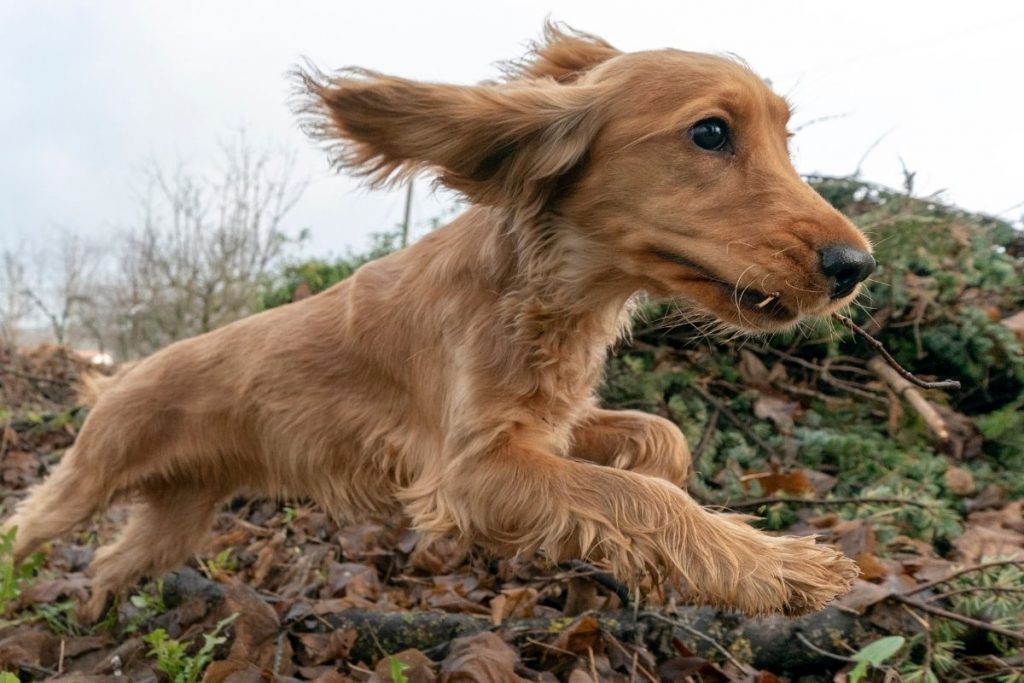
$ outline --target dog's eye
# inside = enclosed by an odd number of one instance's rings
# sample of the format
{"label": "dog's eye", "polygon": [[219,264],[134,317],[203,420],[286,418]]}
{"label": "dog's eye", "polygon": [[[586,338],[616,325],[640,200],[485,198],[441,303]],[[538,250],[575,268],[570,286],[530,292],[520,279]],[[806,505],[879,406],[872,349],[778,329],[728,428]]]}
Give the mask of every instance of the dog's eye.
{"label": "dog's eye", "polygon": [[698,147],[710,151],[723,151],[729,146],[729,129],[725,121],[720,118],[715,117],[698,121],[689,131],[690,138]]}

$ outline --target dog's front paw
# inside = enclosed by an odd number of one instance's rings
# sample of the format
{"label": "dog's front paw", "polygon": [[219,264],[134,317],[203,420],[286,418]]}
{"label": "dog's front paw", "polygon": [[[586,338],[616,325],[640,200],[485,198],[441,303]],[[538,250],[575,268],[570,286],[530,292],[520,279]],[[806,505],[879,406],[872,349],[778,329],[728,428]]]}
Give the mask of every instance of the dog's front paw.
{"label": "dog's front paw", "polygon": [[820,610],[832,599],[847,592],[859,571],[857,564],[832,547],[816,544],[812,537],[772,537],[760,535],[737,559],[739,566],[747,568],[738,578],[731,592],[722,595],[717,603],[740,610],[751,616],[778,614],[797,616]]}
{"label": "dog's front paw", "polygon": [[821,610],[831,600],[848,592],[854,580],[860,573],[859,566],[836,549],[826,545],[816,544],[812,538],[794,538],[778,539],[790,542],[790,556],[783,561],[782,578],[788,592],[788,598],[779,610],[788,616],[797,616]]}
{"label": "dog's front paw", "polygon": [[114,596],[110,591],[94,588],[90,598],[79,603],[76,609],[76,618],[78,622],[84,625],[96,625],[108,611],[113,608],[115,600]]}

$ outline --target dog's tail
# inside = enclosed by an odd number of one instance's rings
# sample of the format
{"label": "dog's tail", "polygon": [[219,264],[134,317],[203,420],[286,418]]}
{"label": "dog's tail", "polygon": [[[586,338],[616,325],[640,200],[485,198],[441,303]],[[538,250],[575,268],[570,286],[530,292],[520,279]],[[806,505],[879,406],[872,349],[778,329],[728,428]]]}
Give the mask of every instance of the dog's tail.
{"label": "dog's tail", "polygon": [[129,362],[121,365],[113,375],[105,375],[95,371],[85,371],[80,377],[76,385],[77,401],[78,405],[91,408],[95,405],[102,393],[117,383],[135,366],[137,362]]}

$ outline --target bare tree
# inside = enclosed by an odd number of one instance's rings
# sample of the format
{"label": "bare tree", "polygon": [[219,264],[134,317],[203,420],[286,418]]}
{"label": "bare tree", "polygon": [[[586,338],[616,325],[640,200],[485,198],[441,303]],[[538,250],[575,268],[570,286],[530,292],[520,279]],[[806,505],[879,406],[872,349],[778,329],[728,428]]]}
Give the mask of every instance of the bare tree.
{"label": "bare tree", "polygon": [[14,347],[17,343],[22,322],[31,311],[32,305],[24,290],[26,281],[26,269],[23,258],[23,253],[5,249],[0,257],[0,344],[6,347]]}
{"label": "bare tree", "polygon": [[28,282],[23,277],[20,292],[49,323],[54,340],[59,344],[67,344],[69,331],[77,316],[93,295],[92,284],[101,260],[101,255],[96,245],[67,231],[61,231],[56,248],[44,248],[36,253],[34,275]]}
{"label": "bare tree", "polygon": [[215,178],[192,174],[179,167],[171,174],[154,162],[147,167],[148,188],[139,225],[123,233],[119,274],[107,289],[112,309],[121,318],[115,322],[120,354],[126,357],[148,353],[172,341],[202,333],[258,310],[263,285],[290,242],[300,237],[285,232],[283,221],[304,192],[306,183],[293,180],[294,155],[252,148],[243,132],[222,147],[222,167]]}

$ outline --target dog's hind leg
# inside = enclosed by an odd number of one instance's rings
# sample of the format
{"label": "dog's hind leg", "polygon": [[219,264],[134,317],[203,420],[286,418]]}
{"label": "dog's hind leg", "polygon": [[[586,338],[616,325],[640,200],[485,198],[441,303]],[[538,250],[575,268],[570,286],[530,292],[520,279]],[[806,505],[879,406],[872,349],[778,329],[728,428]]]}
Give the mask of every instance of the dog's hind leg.
{"label": "dog's hind leg", "polygon": [[783,613],[794,615],[816,610],[838,595],[846,592],[858,570],[856,564],[829,546],[818,545],[809,537],[772,537],[751,527],[739,516],[711,513],[694,502],[685,492],[662,479],[558,457],[535,449],[507,445],[492,452],[462,458],[458,466],[410,488],[407,508],[418,528],[438,534],[457,529],[471,539],[505,555],[542,548],[553,562],[583,557],[607,560],[618,577],[632,583],[647,571],[682,585],[701,601],[754,614]]}
{"label": "dog's hind leg", "polygon": [[579,422],[573,430],[571,456],[597,464],[636,472],[665,479],[680,486],[684,485],[691,471],[691,457],[686,438],[675,424],[659,416],[632,410],[615,411],[595,408]]}
{"label": "dog's hind leg", "polygon": [[143,491],[142,502],[137,506],[118,539],[98,550],[89,570],[92,575],[92,596],[80,616],[93,623],[103,614],[109,595],[120,593],[143,576],[156,576],[179,565],[200,548],[212,524],[218,505],[222,498],[220,493],[204,488],[200,482],[177,482],[151,486]]}
{"label": "dog's hind leg", "polygon": [[49,477],[31,491],[27,499],[20,503],[12,516],[3,523],[4,530],[16,528],[13,554],[16,565],[43,543],[68,531],[76,525],[86,520],[109,501],[112,494],[110,483],[95,476],[83,462],[85,455],[81,447],[77,446],[68,450]]}

